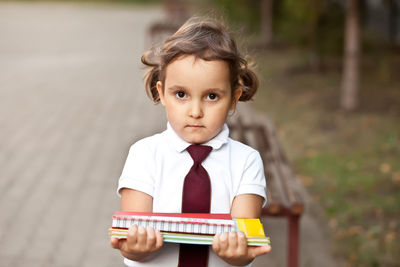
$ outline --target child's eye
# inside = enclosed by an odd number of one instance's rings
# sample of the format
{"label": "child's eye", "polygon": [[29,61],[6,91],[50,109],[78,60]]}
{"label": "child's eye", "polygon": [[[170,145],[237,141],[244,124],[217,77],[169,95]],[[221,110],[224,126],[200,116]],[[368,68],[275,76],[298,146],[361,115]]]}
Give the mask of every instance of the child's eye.
{"label": "child's eye", "polygon": [[207,95],[207,100],[209,100],[214,101],[218,99],[218,95],[213,93],[211,93]]}
{"label": "child's eye", "polygon": [[186,93],[182,91],[177,91],[179,92],[175,92],[177,93],[175,94],[178,99],[182,99],[186,97]]}

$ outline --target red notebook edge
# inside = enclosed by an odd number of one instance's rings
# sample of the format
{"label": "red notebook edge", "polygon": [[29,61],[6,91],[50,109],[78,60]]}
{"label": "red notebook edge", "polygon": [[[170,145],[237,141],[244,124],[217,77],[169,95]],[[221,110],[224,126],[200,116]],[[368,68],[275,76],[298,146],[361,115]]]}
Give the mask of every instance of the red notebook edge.
{"label": "red notebook edge", "polygon": [[158,216],[169,217],[190,218],[212,219],[228,220],[232,220],[232,218],[230,214],[220,213],[209,213],[211,214],[205,213],[160,213],[138,212],[128,212],[118,211],[114,213],[113,217],[126,216]]}

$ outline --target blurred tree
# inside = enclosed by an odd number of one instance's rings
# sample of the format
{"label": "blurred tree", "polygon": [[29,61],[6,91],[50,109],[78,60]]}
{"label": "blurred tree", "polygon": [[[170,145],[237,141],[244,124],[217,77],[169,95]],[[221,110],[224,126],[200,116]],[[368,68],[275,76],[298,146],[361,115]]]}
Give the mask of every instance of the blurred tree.
{"label": "blurred tree", "polygon": [[273,26],[273,12],[274,0],[261,0],[261,37],[263,46],[267,47],[271,45],[273,41],[274,37]]}
{"label": "blurred tree", "polygon": [[347,111],[351,111],[357,108],[358,104],[359,84],[359,64],[361,51],[360,46],[360,4],[359,0],[348,0],[347,3],[345,36],[342,81],[340,104],[341,108]]}
{"label": "blurred tree", "polygon": [[236,1],[228,0],[210,0],[211,3],[215,5],[218,9],[222,11],[232,25],[246,27],[244,28],[253,32],[258,31],[260,27],[260,4],[261,4],[260,0],[234,0]]}
{"label": "blurred tree", "polygon": [[398,28],[397,29],[398,10],[398,1],[394,0],[388,0],[389,10],[389,21],[388,19],[389,27],[389,40],[392,46],[396,44],[396,40]]}
{"label": "blurred tree", "polygon": [[278,22],[278,27],[281,37],[286,41],[287,41],[299,44],[304,44],[308,42],[317,24],[318,19],[320,15],[320,10],[322,6],[323,1],[319,0],[305,0],[301,1],[293,0],[284,0],[277,3],[279,5]]}
{"label": "blurred tree", "polygon": [[276,1],[276,34],[279,39],[287,43],[293,44],[297,46],[304,47],[308,52],[308,62],[313,69],[318,71],[322,70],[326,63],[327,56],[337,56],[341,55],[343,47],[343,39],[344,11],[342,6],[337,1],[323,0],[305,0],[301,1],[291,0],[285,0],[283,1]]}

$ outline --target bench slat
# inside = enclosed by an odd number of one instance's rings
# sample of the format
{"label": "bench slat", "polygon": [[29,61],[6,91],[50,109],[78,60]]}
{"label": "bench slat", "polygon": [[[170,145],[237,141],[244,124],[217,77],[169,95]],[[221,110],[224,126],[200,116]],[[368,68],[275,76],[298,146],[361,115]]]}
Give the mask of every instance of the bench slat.
{"label": "bench slat", "polygon": [[296,187],[292,185],[296,182],[288,161],[279,143],[272,125],[264,125],[253,122],[250,124],[244,124],[239,114],[235,119],[230,121],[230,130],[232,138],[251,146],[259,151],[264,163],[264,168],[267,184],[267,190],[266,192],[268,200],[266,207],[263,210],[263,215],[281,216],[282,215],[299,215],[303,213],[304,209],[304,205],[299,193],[296,191]]}

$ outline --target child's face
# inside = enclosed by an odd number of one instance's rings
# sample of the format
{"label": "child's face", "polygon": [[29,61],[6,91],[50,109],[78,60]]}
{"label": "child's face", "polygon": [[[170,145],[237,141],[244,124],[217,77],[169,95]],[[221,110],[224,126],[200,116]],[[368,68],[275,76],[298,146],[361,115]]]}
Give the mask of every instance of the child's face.
{"label": "child's face", "polygon": [[165,106],[168,120],[175,131],[182,139],[190,143],[200,144],[208,141],[217,135],[222,129],[227,117],[229,111],[234,109],[237,102],[241,94],[241,89],[235,90],[233,94],[231,89],[229,72],[229,68],[226,62],[219,60],[207,61],[191,56],[186,56],[175,60],[166,67],[165,83],[164,90],[161,82],[156,83],[162,105]]}

